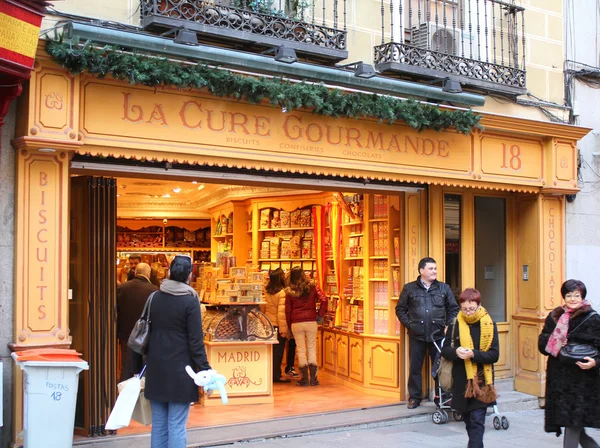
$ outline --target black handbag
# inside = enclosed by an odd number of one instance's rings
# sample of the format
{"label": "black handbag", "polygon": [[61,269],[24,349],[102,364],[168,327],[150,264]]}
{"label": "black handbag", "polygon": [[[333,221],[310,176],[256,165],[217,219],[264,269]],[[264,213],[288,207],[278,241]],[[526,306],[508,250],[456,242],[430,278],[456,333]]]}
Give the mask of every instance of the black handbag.
{"label": "black handbag", "polygon": [[[572,342],[562,347],[558,355],[558,359],[565,364],[575,364],[576,362],[583,361],[585,357],[596,357],[599,353],[597,348],[590,344]],[[597,313],[592,311],[576,328],[569,332],[569,335],[579,328],[584,322]]]}
{"label": "black handbag", "polygon": [[128,339],[128,347],[133,351],[144,356],[147,352],[147,349],[149,344],[151,327],[150,314],[151,304],[155,291],[149,297],[146,302],[141,316],[136,323]]}

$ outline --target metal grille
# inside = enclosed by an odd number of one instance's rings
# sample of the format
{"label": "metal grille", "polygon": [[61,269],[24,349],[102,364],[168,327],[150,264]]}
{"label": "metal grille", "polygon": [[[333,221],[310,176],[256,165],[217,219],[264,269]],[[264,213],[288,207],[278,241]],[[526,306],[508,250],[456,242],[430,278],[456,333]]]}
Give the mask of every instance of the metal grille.
{"label": "metal grille", "polygon": [[375,47],[375,62],[379,70],[385,72],[401,72],[435,78],[443,78],[451,75],[465,84],[516,94],[525,92],[525,61],[524,8],[515,4],[515,0],[381,0],[381,45]]}

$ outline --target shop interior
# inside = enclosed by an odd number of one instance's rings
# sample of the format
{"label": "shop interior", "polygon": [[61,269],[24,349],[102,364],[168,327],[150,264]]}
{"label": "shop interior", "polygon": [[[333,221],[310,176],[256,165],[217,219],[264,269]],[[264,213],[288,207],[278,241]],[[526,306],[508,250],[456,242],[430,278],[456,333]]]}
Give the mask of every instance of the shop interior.
{"label": "shop interior", "polygon": [[[168,265],[176,254],[190,255],[195,263],[192,284],[207,307],[204,320],[215,315],[213,304],[227,302],[256,302],[258,309],[267,271],[279,267],[287,270],[300,265],[311,278],[316,278],[317,269],[321,269],[330,303],[323,326],[359,335],[366,332],[393,337],[399,335],[400,328],[394,312],[403,280],[400,267],[402,194],[378,194],[342,191],[331,191],[221,184],[190,180],[114,177],[114,191],[116,198],[116,229],[115,278],[116,284],[126,281],[129,269],[128,256],[136,254],[152,267],[155,284],[168,276]],[[339,371],[323,367],[322,341],[319,337],[319,378],[321,385],[317,387],[296,387],[296,381],[272,384],[271,402],[250,399],[230,402],[227,406],[206,405],[202,400],[191,409],[189,428],[261,420],[294,415],[387,405],[399,403],[398,387],[391,393],[366,393],[360,381],[340,381]],[[324,238],[324,265],[318,268],[315,244],[315,206],[323,212],[322,234]],[[339,259],[334,263],[331,229],[331,203],[339,205],[338,225],[341,243]],[[203,324],[206,339],[230,338],[232,334],[218,334],[225,324],[218,327],[219,316]],[[231,291],[233,274],[241,272],[247,282],[254,282],[249,291]],[[106,372],[113,372],[117,379],[120,366],[118,348],[116,343],[112,351],[117,358],[103,366]],[[146,432],[149,428],[133,421],[129,428],[119,430],[119,435]],[[77,346],[77,323],[72,323],[74,340]],[[338,299],[343,302],[337,315]],[[79,176],[75,175],[71,183],[76,184]],[[85,424],[81,415],[81,427]]]}

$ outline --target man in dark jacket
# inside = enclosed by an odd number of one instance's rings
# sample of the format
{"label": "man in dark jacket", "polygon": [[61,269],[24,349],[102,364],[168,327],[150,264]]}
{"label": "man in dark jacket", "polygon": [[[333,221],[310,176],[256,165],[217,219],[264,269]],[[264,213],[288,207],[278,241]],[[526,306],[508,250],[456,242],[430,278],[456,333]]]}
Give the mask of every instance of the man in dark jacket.
{"label": "man in dark jacket", "polygon": [[118,286],[116,294],[117,308],[117,335],[121,348],[121,370],[120,381],[124,381],[132,376],[131,352],[127,344],[129,336],[135,324],[141,315],[145,304],[148,298],[151,293],[159,289],[150,282],[151,267],[145,263],[138,263],[135,269],[135,274],[134,278]]}
{"label": "man in dark jacket", "polygon": [[[410,410],[417,408],[423,398],[422,385],[422,369],[426,352],[428,352],[433,364],[437,351],[433,343],[435,340],[439,348],[444,335],[445,329],[457,316],[459,309],[458,305],[449,286],[442,282],[437,281],[437,269],[436,262],[433,258],[427,257],[420,260],[418,267],[420,275],[417,280],[404,285],[399,301],[396,307],[396,314],[401,323],[408,329],[410,358],[410,369],[408,383],[409,401],[407,406]],[[436,393],[437,391],[437,378],[436,380]]]}

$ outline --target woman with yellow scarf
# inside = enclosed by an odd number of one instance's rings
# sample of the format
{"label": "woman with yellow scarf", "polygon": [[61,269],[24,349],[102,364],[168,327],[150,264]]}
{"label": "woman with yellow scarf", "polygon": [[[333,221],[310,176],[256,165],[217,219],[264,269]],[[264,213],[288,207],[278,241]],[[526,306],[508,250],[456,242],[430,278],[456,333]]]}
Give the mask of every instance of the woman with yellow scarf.
{"label": "woman with yellow scarf", "polygon": [[486,408],[495,402],[497,396],[494,385],[493,364],[499,360],[499,346],[497,329],[489,314],[481,304],[481,295],[479,291],[473,288],[467,288],[459,296],[460,311],[455,321],[449,325],[442,350],[442,357],[453,362],[452,375],[453,379],[452,402],[452,408],[463,414],[469,439],[468,448],[483,448],[483,438],[485,427]]}

